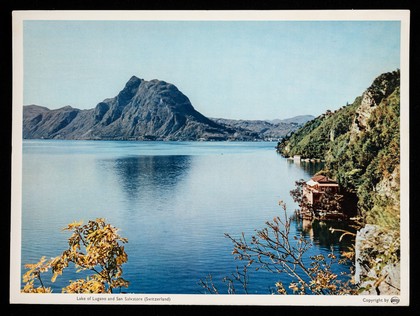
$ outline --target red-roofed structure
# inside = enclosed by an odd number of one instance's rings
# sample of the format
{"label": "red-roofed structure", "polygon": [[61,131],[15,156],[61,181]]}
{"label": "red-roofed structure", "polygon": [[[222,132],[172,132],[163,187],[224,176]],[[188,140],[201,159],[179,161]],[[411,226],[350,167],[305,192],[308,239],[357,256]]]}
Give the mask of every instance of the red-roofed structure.
{"label": "red-roofed structure", "polygon": [[330,178],[326,176],[322,175],[316,175],[309,180],[303,188],[303,193],[306,198],[311,205],[319,201],[321,197],[327,190],[331,193],[339,193],[339,186],[337,182]]}

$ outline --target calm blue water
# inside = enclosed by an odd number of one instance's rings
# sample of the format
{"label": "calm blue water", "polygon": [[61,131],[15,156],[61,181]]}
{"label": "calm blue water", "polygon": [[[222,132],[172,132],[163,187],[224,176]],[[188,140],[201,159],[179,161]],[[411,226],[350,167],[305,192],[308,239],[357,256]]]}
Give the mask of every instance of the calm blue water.
{"label": "calm blue water", "polygon": [[[130,283],[130,287],[124,291],[134,293],[167,293],[198,294],[204,291],[197,282],[210,274],[221,292],[227,290],[221,279],[235,271],[237,265],[242,265],[232,255],[232,243],[224,236],[225,232],[238,238],[243,231],[248,238],[266,222],[282,212],[277,202],[281,199],[285,201],[291,214],[296,207],[289,195],[295,180],[312,176],[318,169],[314,164],[296,165],[276,154],[273,143],[207,142],[135,142],[113,141],[66,141],[24,140],[23,146],[22,247],[22,264],[37,262],[41,256],[56,257],[66,248],[69,232],[61,231],[68,223],[78,220],[85,221],[101,217],[120,229],[120,234],[130,241],[125,245],[129,260],[123,267],[123,275]],[[340,247],[337,236],[330,235],[327,225],[313,225],[313,229],[308,229],[301,223],[293,223],[292,234],[303,234],[315,244],[310,254],[329,253],[331,245],[337,251]],[[249,293],[268,294],[275,282],[285,277],[264,272],[250,273]],[[43,278],[56,294],[71,280],[83,277],[67,268],[54,284],[47,282],[48,277]]]}

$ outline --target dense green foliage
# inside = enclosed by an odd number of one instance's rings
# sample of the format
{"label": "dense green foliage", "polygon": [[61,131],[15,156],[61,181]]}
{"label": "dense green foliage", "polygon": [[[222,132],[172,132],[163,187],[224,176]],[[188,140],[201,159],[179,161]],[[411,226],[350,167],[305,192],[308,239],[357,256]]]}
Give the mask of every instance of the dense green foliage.
{"label": "dense green foliage", "polygon": [[356,98],[354,102],[334,112],[329,111],[313,120],[278,144],[278,151],[285,156],[300,155],[304,158],[316,158],[325,160],[325,173],[336,179],[340,185],[350,192],[354,192],[358,198],[358,209],[366,223],[378,224],[383,227],[394,229],[399,228],[399,177],[400,155],[400,93],[399,82],[400,72],[396,71],[383,74],[377,78],[361,97]]}
{"label": "dense green foliage", "polygon": [[332,141],[348,132],[358,104],[360,104],[360,97],[353,104],[345,106],[335,112],[328,111],[315,119],[306,123],[303,127],[294,133],[287,137],[285,137],[279,145],[279,149],[283,155],[288,156],[300,155],[304,158],[308,158],[325,159],[325,155],[329,151],[332,144]]}

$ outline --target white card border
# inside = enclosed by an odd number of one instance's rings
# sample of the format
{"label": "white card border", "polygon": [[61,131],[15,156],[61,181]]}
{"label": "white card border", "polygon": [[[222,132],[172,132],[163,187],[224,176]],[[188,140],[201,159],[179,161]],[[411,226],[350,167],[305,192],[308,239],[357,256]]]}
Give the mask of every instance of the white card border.
{"label": "white card border", "polygon": [[[12,159],[11,206],[10,281],[10,303],[41,304],[105,304],[210,305],[251,305],[304,306],[311,305],[334,306],[409,306],[409,166],[409,65],[410,11],[406,10],[321,10],[266,11],[260,10],[248,11],[71,11],[60,10],[56,11],[14,11],[12,22],[13,37],[12,41],[13,57]],[[23,72],[23,22],[27,20],[140,20],[161,21],[170,20],[203,21],[277,20],[290,21],[332,21],[393,20],[401,22],[401,158],[401,292],[398,305],[392,305],[388,296],[339,296],[257,295],[232,295],[130,294],[85,295],[91,297],[91,301],[87,302],[78,300],[79,294],[45,294],[39,295],[20,293],[21,273],[20,268],[21,230],[22,140]],[[106,297],[106,301],[95,300]],[[123,299],[116,302],[117,297]]]}

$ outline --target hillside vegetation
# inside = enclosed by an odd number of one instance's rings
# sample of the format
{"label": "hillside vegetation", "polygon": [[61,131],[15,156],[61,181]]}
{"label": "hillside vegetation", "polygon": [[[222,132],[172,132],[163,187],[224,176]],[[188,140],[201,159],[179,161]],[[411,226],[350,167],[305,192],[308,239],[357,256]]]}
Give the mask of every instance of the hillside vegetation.
{"label": "hillside vegetation", "polygon": [[358,199],[358,210],[365,223],[375,224],[386,228],[399,230],[400,164],[400,71],[396,70],[377,77],[369,88],[351,104],[345,106],[334,112],[329,111],[311,121],[307,122],[304,126],[281,141],[278,145],[278,150],[284,157],[300,155],[304,158],[317,158],[325,161],[325,168],[324,173],[336,179],[343,188],[356,194]]}

